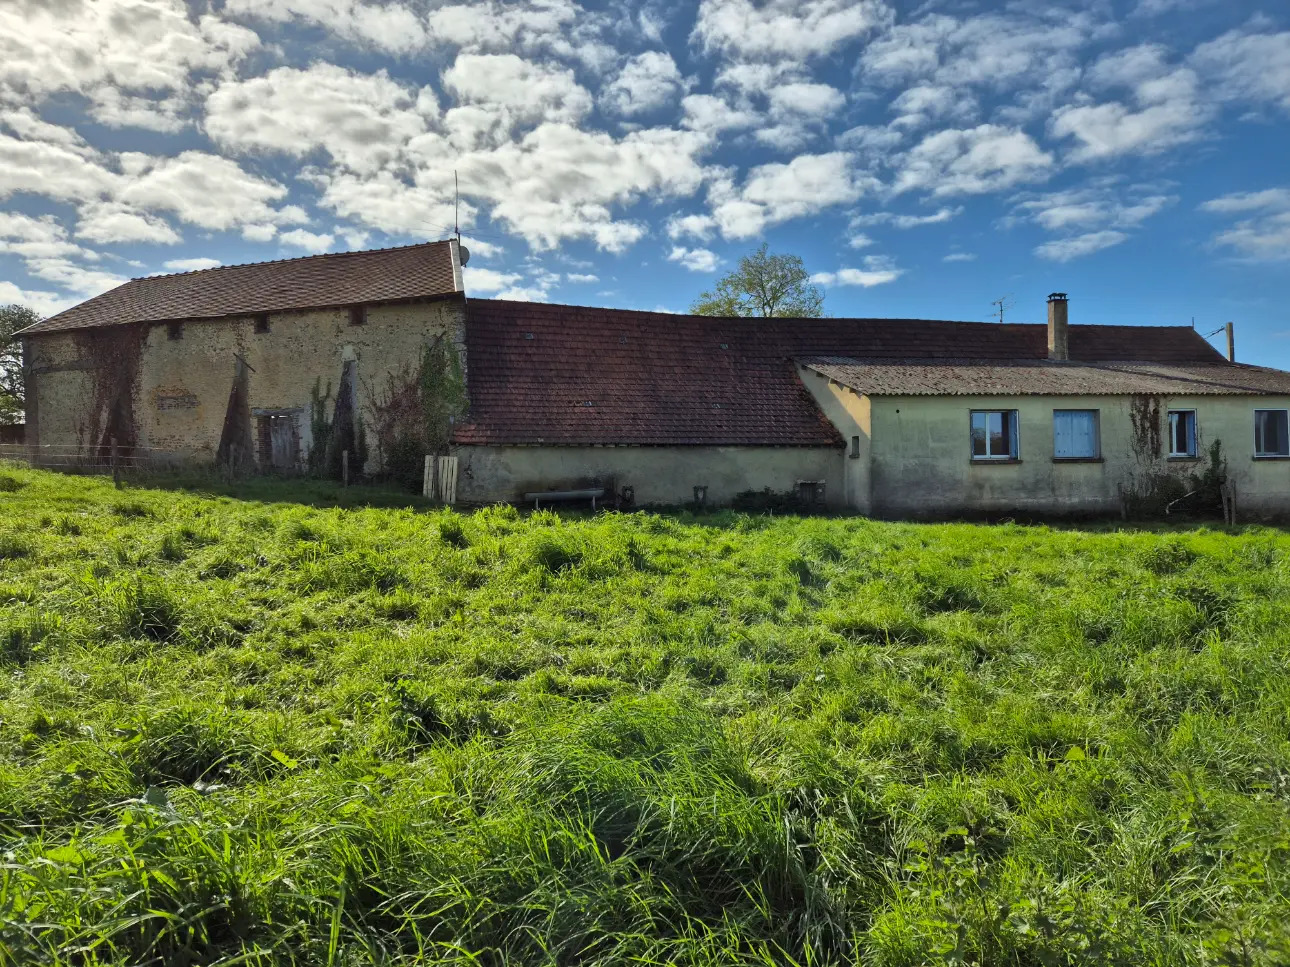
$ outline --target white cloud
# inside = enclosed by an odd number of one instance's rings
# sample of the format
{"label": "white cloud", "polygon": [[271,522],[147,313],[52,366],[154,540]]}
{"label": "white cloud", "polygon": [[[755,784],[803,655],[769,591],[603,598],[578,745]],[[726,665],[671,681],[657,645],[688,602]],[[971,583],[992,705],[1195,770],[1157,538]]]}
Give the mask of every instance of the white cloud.
{"label": "white cloud", "polygon": [[82,300],[78,297],[74,297],[45,290],[25,289],[11,282],[0,280],[0,305],[19,304],[32,309],[42,316],[47,317],[67,308]]}
{"label": "white cloud", "polygon": [[330,64],[316,63],[304,70],[281,66],[260,77],[224,82],[207,98],[205,128],[212,139],[223,147],[240,152],[269,151],[299,158],[320,148],[344,166],[363,171],[375,170],[391,162],[409,140],[426,131],[428,120],[436,117],[439,109],[430,88],[410,89],[390,79],[384,71],[365,75]]}
{"label": "white cloud", "polygon": [[91,297],[124,283],[127,279],[107,271],[82,265],[65,258],[42,258],[27,259],[25,263],[28,272],[31,276],[55,283],[84,297]]}
{"label": "white cloud", "polygon": [[362,250],[367,244],[371,233],[365,230],[356,229],[349,226],[336,226],[334,232],[339,237],[344,240],[349,250]]}
{"label": "white cloud", "polygon": [[677,262],[690,271],[710,273],[714,271],[721,262],[715,253],[705,248],[689,249],[677,246],[672,248],[667,257],[668,261]]}
{"label": "white cloud", "polygon": [[1103,230],[1050,241],[1040,245],[1034,250],[1038,256],[1045,259],[1064,262],[1094,253],[1121,243],[1129,237],[1125,232],[1111,230]]}
{"label": "white cloud", "polygon": [[[104,124],[141,126],[170,131],[181,123],[178,118],[196,75],[227,72],[260,44],[254,32],[207,15],[194,18],[182,0],[66,0],[54,4],[45,0],[15,0],[0,7],[0,87],[8,86],[36,102],[60,92],[80,93],[90,100],[89,112]],[[157,107],[148,105],[156,97]]]}
{"label": "white cloud", "polygon": [[714,184],[709,195],[713,218],[726,238],[747,238],[760,234],[767,226],[822,211],[832,206],[854,202],[873,183],[854,172],[850,157],[841,151],[823,154],[803,154],[786,164],[773,163],[759,166],[750,170],[742,188],[736,189],[731,181],[723,180]]}
{"label": "white cloud", "polygon": [[127,94],[116,88],[104,86],[93,91],[91,113],[95,120],[108,127],[119,128],[135,127],[160,132],[173,133],[181,130],[189,124],[185,116],[189,107],[189,101],[187,95],[176,95],[160,98]]}
{"label": "white cloud", "polygon": [[277,233],[277,225],[265,223],[242,225],[241,234],[246,241],[261,242],[267,242],[273,239]]}
{"label": "white cloud", "polygon": [[891,13],[882,0],[766,0],[758,4],[750,0],[701,0],[693,34],[707,49],[747,58],[790,58],[801,60],[828,53],[890,21]]}
{"label": "white cloud", "polygon": [[466,235],[462,235],[462,244],[467,247],[472,256],[478,256],[486,258],[494,257],[503,253],[505,249],[500,245]]}
{"label": "white cloud", "polygon": [[759,115],[753,110],[733,106],[724,98],[708,94],[691,94],[682,99],[682,107],[684,111],[683,123],[686,127],[716,135],[724,131],[746,129],[758,123]]}
{"label": "white cloud", "polygon": [[676,215],[669,217],[667,224],[667,233],[670,238],[675,239],[687,236],[706,241],[711,238],[717,227],[716,219],[706,214],[691,214],[682,216]]}
{"label": "white cloud", "polygon": [[[481,111],[489,122],[485,131],[495,137],[505,135],[517,126],[544,122],[576,122],[590,112],[593,106],[591,95],[576,82],[573,70],[529,62],[513,54],[470,54],[462,53],[443,75],[443,83],[467,109],[464,113],[460,107],[448,112],[446,119],[451,127],[455,119],[470,118],[472,132],[480,127],[475,119]],[[468,110],[472,105],[476,111],[475,116]],[[472,138],[468,146],[473,147],[476,139]]]}
{"label": "white cloud", "polygon": [[656,111],[672,103],[684,88],[685,83],[672,57],[665,52],[647,51],[627,62],[617,76],[603,91],[599,101],[605,109],[622,116],[631,117]]}
{"label": "white cloud", "polygon": [[343,37],[396,54],[410,53],[426,44],[426,31],[420,17],[409,7],[401,3],[371,3],[366,0],[226,0],[225,11],[230,15],[280,23],[296,20],[321,26]]}
{"label": "white cloud", "polygon": [[176,244],[182,240],[180,234],[162,218],[115,202],[94,202],[83,205],[79,210],[76,229],[76,237],[102,244],[140,242],[160,244]]}
{"label": "white cloud", "polygon": [[945,130],[929,135],[899,159],[900,170],[893,186],[895,193],[916,189],[927,191],[936,196],[986,193],[1008,188],[1018,184],[1047,178],[1054,166],[1053,157],[1040,149],[1030,136],[1019,130],[986,124],[963,130]]}
{"label": "white cloud", "polygon": [[[1021,195],[1014,208],[1016,219],[1033,222],[1048,231],[1064,236],[1041,244],[1035,251],[1042,258],[1060,261],[1068,261],[1121,243],[1129,238],[1129,231],[1139,227],[1150,218],[1176,203],[1177,196],[1169,194],[1158,185],[1150,184],[1122,186],[1110,179],[1104,179],[1084,187],[1041,194]],[[1005,218],[1004,225],[1014,220]]]}
{"label": "white cloud", "polygon": [[659,199],[694,194],[706,175],[696,157],[708,146],[707,138],[695,132],[655,129],[634,130],[621,139],[560,124],[545,124],[519,140],[489,152],[462,156],[458,162],[464,192],[488,201],[490,218],[503,223],[538,249],[554,248],[562,239],[588,238],[607,251],[620,251],[643,236],[645,229],[639,222],[615,220],[611,205],[627,205],[644,196]]}
{"label": "white cloud", "polygon": [[1200,138],[1215,109],[1202,95],[1200,78],[1189,68],[1170,64],[1168,51],[1159,45],[1143,44],[1104,55],[1087,72],[1088,85],[1095,91],[1127,91],[1127,99],[1067,105],[1053,112],[1049,129],[1056,138],[1074,138],[1078,143],[1071,152],[1072,160],[1083,163],[1130,154],[1153,154]]}
{"label": "white cloud", "polygon": [[845,106],[846,99],[842,92],[827,84],[800,81],[777,85],[767,92],[772,116],[780,118],[797,117],[823,118],[833,115]]}
{"label": "white cloud", "polygon": [[893,127],[870,125],[859,125],[841,133],[835,140],[839,147],[854,151],[858,158],[874,165],[886,163],[895,151],[904,141],[906,136],[904,132]]}
{"label": "white cloud", "polygon": [[867,256],[863,261],[864,268],[843,267],[834,272],[823,272],[814,274],[809,278],[812,283],[825,286],[857,286],[866,288],[889,283],[894,281],[904,274],[903,270],[898,268],[889,256]]}
{"label": "white cloud", "polygon": [[19,213],[0,212],[0,253],[12,254],[25,258],[52,258],[72,256],[97,256],[68,240],[66,231],[53,216],[34,217]]}
{"label": "white cloud", "polygon": [[867,248],[875,244],[875,240],[863,233],[858,233],[851,236],[848,240],[848,247],[855,249]]}
{"label": "white cloud", "polygon": [[503,272],[485,268],[468,266],[462,270],[466,293],[478,292],[483,293],[495,292],[513,288],[522,278],[521,274]]}
{"label": "white cloud", "polygon": [[204,270],[221,266],[222,262],[218,259],[203,257],[194,257],[169,260],[163,263],[163,267],[174,272],[188,272]]}
{"label": "white cloud", "polygon": [[889,108],[898,115],[892,123],[896,127],[912,130],[921,128],[940,120],[971,121],[978,112],[977,99],[968,91],[960,87],[935,84],[920,84],[905,90],[892,101]]}
{"label": "white cloud", "polygon": [[[454,219],[452,170],[417,169],[408,178],[384,170],[371,176],[343,170],[315,170],[306,172],[306,178],[321,189],[319,204],[344,219],[382,232],[422,237],[446,234]],[[473,221],[475,207],[465,200],[461,207],[462,221],[468,225]],[[473,190],[468,175],[464,180],[464,191]]]}
{"label": "white cloud", "polygon": [[867,45],[858,62],[862,75],[871,82],[891,88],[908,88],[895,105],[901,125],[915,129],[936,119],[972,121],[976,114],[974,87],[1007,93],[1007,103],[996,111],[996,121],[1019,125],[1051,109],[1079,79],[1079,50],[1109,30],[1093,4],[1074,10],[1055,4],[1014,4],[1005,12],[956,17],[935,12],[896,26]]}
{"label": "white cloud", "polygon": [[454,46],[473,52],[526,53],[550,53],[567,60],[576,60],[598,72],[617,60],[616,50],[599,40],[599,35],[611,22],[611,14],[592,13],[571,0],[543,0],[539,3],[521,3],[478,0],[465,4],[446,4],[429,11],[425,16],[430,44]]}
{"label": "white cloud", "polygon": [[62,142],[22,140],[0,133],[0,200],[20,192],[43,196],[62,201],[85,201],[95,199],[114,190],[120,182],[119,176],[105,167],[95,152]]}
{"label": "white cloud", "polygon": [[546,302],[549,297],[548,289],[541,287],[514,287],[498,293],[492,298],[511,301]]}
{"label": "white cloud", "polygon": [[1196,48],[1188,62],[1206,79],[1206,83],[1215,85],[1218,96],[1226,99],[1271,103],[1290,113],[1290,31],[1275,33],[1248,30],[1229,32]]}
{"label": "white cloud", "polygon": [[1209,111],[1186,99],[1180,99],[1135,110],[1119,102],[1064,108],[1054,114],[1050,128],[1052,134],[1057,138],[1072,137],[1081,143],[1070,153],[1073,161],[1092,161],[1132,153],[1154,154],[1201,137],[1203,123],[1209,118]]}
{"label": "white cloud", "polygon": [[908,229],[925,225],[945,223],[963,212],[962,206],[952,207],[943,207],[928,215],[897,214],[890,212],[878,212],[853,216],[849,223],[851,227],[887,224],[900,229]]}
{"label": "white cloud", "polygon": [[1200,206],[1201,210],[1213,213],[1238,213],[1264,211],[1290,210],[1290,188],[1276,188],[1250,192],[1239,192],[1226,195],[1207,201]]}
{"label": "white cloud", "polygon": [[126,175],[124,186],[117,194],[117,200],[135,209],[171,212],[181,220],[207,229],[222,230],[253,224],[303,220],[303,212],[274,208],[272,204],[286,197],[287,190],[278,183],[250,174],[229,159],[198,151],[186,151],[175,157],[158,158],[136,153],[123,154],[120,159]]}
{"label": "white cloud", "polygon": [[599,278],[597,275],[588,273],[566,273],[565,278],[568,282],[578,284],[590,284],[598,282]]}
{"label": "white cloud", "polygon": [[1277,261],[1290,259],[1290,188],[1279,188],[1250,192],[1232,193],[1201,204],[1201,210],[1216,214],[1237,214],[1250,216],[1239,220],[1231,227],[1214,236],[1214,243],[1221,247],[1232,249],[1244,258],[1263,261]]}
{"label": "white cloud", "polygon": [[280,242],[294,247],[298,247],[315,254],[319,254],[327,251],[332,247],[335,240],[333,235],[315,233],[302,229],[295,229],[290,231],[282,232],[278,237]]}
{"label": "white cloud", "polygon": [[[1133,228],[1177,201],[1177,196],[1163,193],[1157,186],[1131,186],[1122,191],[1110,186],[1095,186],[1024,197],[1017,206],[1019,213],[1050,231],[1082,230],[1094,227]],[[1129,195],[1127,200],[1121,194]]]}
{"label": "white cloud", "polygon": [[942,261],[949,263],[966,262],[975,261],[977,257],[974,253],[954,252],[943,257]]}
{"label": "white cloud", "polygon": [[830,117],[838,113],[845,105],[846,99],[842,92],[827,84],[792,80],[772,84],[766,92],[769,108],[769,124],[759,127],[754,135],[761,143],[783,150],[791,150],[808,143],[814,130],[822,129]]}

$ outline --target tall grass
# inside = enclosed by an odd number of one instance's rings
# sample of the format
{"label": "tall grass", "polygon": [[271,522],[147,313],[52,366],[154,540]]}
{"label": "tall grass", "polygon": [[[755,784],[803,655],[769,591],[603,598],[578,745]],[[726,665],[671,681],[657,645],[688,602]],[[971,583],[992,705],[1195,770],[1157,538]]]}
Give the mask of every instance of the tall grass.
{"label": "tall grass", "polygon": [[461,515],[419,506],[362,507],[362,490],[310,493],[325,508],[292,503],[289,485],[256,484],[250,498],[142,489],[121,493],[102,482],[13,469],[0,506],[0,964],[414,964],[1279,964],[1290,962],[1290,631],[1290,539],[1269,528],[1136,531],[895,524],[720,514],[569,516],[494,508]]}

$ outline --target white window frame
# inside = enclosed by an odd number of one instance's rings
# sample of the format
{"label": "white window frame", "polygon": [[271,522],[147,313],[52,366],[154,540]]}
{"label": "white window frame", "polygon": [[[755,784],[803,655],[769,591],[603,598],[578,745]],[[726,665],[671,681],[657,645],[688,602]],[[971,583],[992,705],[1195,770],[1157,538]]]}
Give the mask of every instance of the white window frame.
{"label": "white window frame", "polygon": [[[1101,459],[1100,420],[1100,410],[1087,408],[1061,408],[1053,410],[1054,442],[1053,459],[1057,461],[1092,461]],[[1093,426],[1093,453],[1077,455],[1060,455],[1056,452],[1057,438],[1056,430],[1057,416],[1062,413],[1076,413],[1091,414]]]}
{"label": "white window frame", "polygon": [[[971,461],[981,463],[1004,462],[1015,462],[1020,459],[1019,426],[1019,411],[1014,409],[974,409],[969,411],[969,453]],[[989,416],[993,414],[1006,414],[1008,422],[1009,453],[1003,454],[991,454],[979,455],[974,452],[973,437],[977,415]],[[987,420],[986,427],[986,448],[989,449],[991,437]]]}
{"label": "white window frame", "polygon": [[[1168,457],[1174,459],[1195,459],[1198,455],[1198,422],[1197,413],[1194,408],[1188,409],[1168,409],[1166,420],[1169,438]],[[1176,414],[1190,414],[1191,424],[1190,441],[1190,452],[1181,452],[1174,449],[1175,439],[1173,418]]]}
{"label": "white window frame", "polygon": [[[1290,410],[1283,408],[1255,408],[1254,413],[1255,450],[1253,455],[1258,458],[1290,457]],[[1274,452],[1259,449],[1258,415],[1262,413],[1280,413],[1285,415],[1287,424],[1287,440],[1288,446],[1286,451]]]}

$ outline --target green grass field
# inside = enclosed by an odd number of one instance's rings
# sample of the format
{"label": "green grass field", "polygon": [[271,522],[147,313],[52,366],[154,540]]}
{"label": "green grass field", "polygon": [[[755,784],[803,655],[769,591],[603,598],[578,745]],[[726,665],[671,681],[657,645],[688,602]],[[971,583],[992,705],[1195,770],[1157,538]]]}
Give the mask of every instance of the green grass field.
{"label": "green grass field", "polygon": [[[888,523],[737,515],[554,515],[498,507],[463,515],[417,507],[326,507],[287,502],[292,486],[262,484],[242,498],[131,488],[9,467],[0,470],[0,962],[71,964],[1016,964],[1234,965],[1290,963],[1290,537],[1274,529],[1160,531]],[[312,503],[364,500],[364,492],[309,486]]]}

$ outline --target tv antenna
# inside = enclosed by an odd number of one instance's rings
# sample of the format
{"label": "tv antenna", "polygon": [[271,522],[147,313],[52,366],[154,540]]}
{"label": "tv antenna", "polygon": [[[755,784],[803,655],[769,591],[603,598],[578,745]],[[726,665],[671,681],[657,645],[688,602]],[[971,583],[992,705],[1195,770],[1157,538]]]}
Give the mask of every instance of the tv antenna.
{"label": "tv antenna", "polygon": [[459,189],[458,174],[456,169],[454,169],[454,232],[457,238],[458,243],[460,244],[461,236],[459,225]]}
{"label": "tv antenna", "polygon": [[1009,295],[1005,295],[996,300],[991,303],[992,306],[996,307],[998,322],[1003,323],[1005,319],[1005,313],[1015,305],[1015,301]]}

